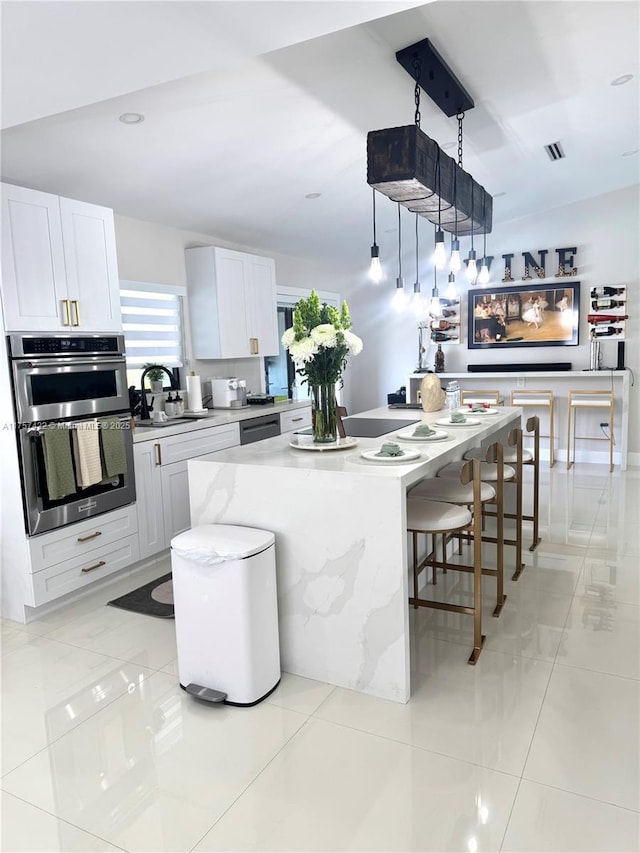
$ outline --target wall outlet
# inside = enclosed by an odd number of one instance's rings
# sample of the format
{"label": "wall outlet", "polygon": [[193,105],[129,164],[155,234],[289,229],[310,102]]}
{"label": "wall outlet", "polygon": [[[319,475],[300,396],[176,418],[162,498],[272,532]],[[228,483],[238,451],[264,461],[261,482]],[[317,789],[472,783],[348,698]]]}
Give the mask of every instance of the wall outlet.
{"label": "wall outlet", "polygon": [[516,387],[519,388],[524,388],[525,386],[525,381],[526,381],[524,376],[518,376],[516,382]]}

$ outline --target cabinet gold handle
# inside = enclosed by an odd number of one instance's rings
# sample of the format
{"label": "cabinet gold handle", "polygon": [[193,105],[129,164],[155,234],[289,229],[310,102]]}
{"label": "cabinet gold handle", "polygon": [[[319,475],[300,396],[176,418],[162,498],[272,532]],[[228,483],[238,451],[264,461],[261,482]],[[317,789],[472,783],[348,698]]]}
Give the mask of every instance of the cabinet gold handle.
{"label": "cabinet gold handle", "polygon": [[63,325],[68,326],[72,325],[71,321],[70,310],[70,300],[64,298],[63,302],[65,311],[65,321]]}
{"label": "cabinet gold handle", "polygon": [[155,462],[156,466],[158,466],[162,465],[161,451],[161,447],[159,443],[154,445],[155,457]]}
{"label": "cabinet gold handle", "polygon": [[77,321],[71,325],[77,326],[80,326],[80,322],[79,301],[77,300],[71,300],[72,304],[74,308],[76,320]]}
{"label": "cabinet gold handle", "polygon": [[105,561],[99,561],[99,562],[95,564],[92,566],[84,568],[81,569],[82,573],[87,573],[97,569],[107,564],[106,563]]}
{"label": "cabinet gold handle", "polygon": [[93,539],[98,537],[102,535],[101,531],[97,531],[84,537],[79,537],[77,538],[77,542],[82,543]]}

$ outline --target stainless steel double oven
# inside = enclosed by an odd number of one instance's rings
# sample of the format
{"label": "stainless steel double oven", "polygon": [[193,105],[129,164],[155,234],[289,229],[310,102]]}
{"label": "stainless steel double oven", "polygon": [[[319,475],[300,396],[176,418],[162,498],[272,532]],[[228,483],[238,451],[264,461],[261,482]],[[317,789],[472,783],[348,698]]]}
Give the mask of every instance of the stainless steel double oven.
{"label": "stainless steel double oven", "polygon": [[[26,532],[31,536],[55,529],[123,506],[135,500],[133,453],[123,336],[114,334],[66,335],[33,333],[9,335],[7,339],[12,377],[15,425],[21,474]],[[126,459],[126,472],[58,499],[51,499],[48,493],[42,437],[47,429],[63,427],[73,429],[76,425],[108,415],[117,417],[120,421]]]}

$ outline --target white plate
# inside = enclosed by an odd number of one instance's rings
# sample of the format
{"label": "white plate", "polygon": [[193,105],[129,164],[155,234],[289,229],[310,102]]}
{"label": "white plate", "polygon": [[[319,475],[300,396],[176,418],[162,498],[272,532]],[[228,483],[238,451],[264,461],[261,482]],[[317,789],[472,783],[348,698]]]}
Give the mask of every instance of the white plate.
{"label": "white plate", "polygon": [[434,434],[425,436],[416,436],[409,432],[400,432],[396,433],[396,437],[400,440],[405,441],[410,441],[423,442],[436,441],[446,439],[449,437],[447,432],[443,430],[435,430]]}
{"label": "white plate", "polygon": [[452,427],[465,427],[478,425],[482,422],[474,418],[467,417],[466,421],[461,423],[455,423],[448,419],[440,419],[436,420],[437,425]]}
{"label": "white plate", "polygon": [[498,414],[498,410],[494,408],[489,407],[485,408],[481,411],[477,411],[471,412],[470,407],[464,406],[457,410],[463,414],[467,414],[471,413],[473,416],[477,415]]}
{"label": "white plate", "polygon": [[402,455],[396,456],[378,456],[380,448],[377,449],[364,451],[361,452],[361,457],[369,461],[384,463],[400,463],[414,461],[422,456],[419,451],[411,449],[403,450]]}
{"label": "white plate", "polygon": [[354,437],[348,436],[344,438],[339,438],[334,442],[328,443],[314,443],[313,437],[310,433],[309,435],[296,435],[291,439],[289,443],[291,447],[299,450],[322,451],[327,451],[347,449],[352,448],[358,444],[358,439]]}

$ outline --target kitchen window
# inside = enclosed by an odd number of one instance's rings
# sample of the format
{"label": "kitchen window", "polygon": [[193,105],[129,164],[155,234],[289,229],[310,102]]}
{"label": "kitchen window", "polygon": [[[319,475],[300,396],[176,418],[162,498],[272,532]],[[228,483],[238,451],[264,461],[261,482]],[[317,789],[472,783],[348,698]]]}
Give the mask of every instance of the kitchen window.
{"label": "kitchen window", "polygon": [[186,293],[186,287],[120,280],[120,296],[123,330],[125,340],[128,384],[139,388],[144,365],[148,363],[161,364],[173,372],[179,384],[179,369],[184,364],[184,339],[183,304]]}

